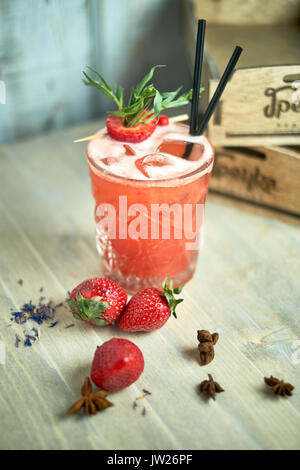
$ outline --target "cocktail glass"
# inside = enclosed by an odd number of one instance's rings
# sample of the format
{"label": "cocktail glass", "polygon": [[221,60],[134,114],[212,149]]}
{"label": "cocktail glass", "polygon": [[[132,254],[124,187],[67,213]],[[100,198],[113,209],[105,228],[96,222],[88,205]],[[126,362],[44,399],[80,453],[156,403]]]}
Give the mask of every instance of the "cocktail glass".
{"label": "cocktail glass", "polygon": [[[90,156],[88,147],[87,156],[95,207],[96,235],[97,247],[103,263],[101,268],[104,275],[119,282],[123,287],[132,292],[151,286],[161,287],[163,279],[167,276],[174,281],[174,286],[183,285],[193,276],[203,233],[203,218],[206,198],[212,169],[214,152],[210,143],[204,136],[200,136],[198,150],[209,156],[202,161],[199,154],[199,167],[190,173],[165,179],[135,179],[116,175],[105,170]],[[197,155],[193,155],[193,160],[197,159]]]}

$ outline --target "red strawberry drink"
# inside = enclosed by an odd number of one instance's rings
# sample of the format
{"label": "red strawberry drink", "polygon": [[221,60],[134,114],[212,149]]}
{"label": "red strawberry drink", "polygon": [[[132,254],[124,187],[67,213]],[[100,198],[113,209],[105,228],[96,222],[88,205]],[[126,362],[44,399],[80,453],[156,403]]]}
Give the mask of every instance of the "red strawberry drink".
{"label": "red strawberry drink", "polygon": [[135,143],[116,140],[107,133],[107,127],[99,132],[105,135],[91,141],[86,148],[93,194],[95,201],[95,214],[98,249],[103,258],[105,275],[120,282],[123,286],[132,291],[149,286],[161,286],[162,280],[167,276],[173,279],[175,286],[183,284],[191,278],[195,269],[199,244],[203,234],[203,213],[213,162],[213,148],[204,136],[190,136],[186,125],[176,123],[156,127],[151,136],[140,142]]}
{"label": "red strawberry drink", "polygon": [[167,116],[161,113],[163,110],[189,104],[193,95],[193,90],[180,94],[181,87],[171,92],[159,92],[150,81],[157,67],[162,66],[154,66],[135,88],[131,90],[127,104],[124,104],[124,88],[116,84],[114,91],[99,73],[94,71],[98,80],[94,80],[85,73],[85,84],[94,86],[117,104],[117,111],[110,112],[106,122],[106,127],[99,132],[99,137],[91,139],[87,148],[87,154],[93,194],[95,201],[95,214],[98,249],[104,261],[104,271],[109,278],[119,281],[123,286],[132,291],[151,286],[160,287],[163,280],[168,276],[174,280],[174,286],[182,285],[190,279],[194,273],[199,243],[201,239],[204,207],[213,163],[213,148],[204,136],[190,135],[188,127],[178,123],[170,122]]}

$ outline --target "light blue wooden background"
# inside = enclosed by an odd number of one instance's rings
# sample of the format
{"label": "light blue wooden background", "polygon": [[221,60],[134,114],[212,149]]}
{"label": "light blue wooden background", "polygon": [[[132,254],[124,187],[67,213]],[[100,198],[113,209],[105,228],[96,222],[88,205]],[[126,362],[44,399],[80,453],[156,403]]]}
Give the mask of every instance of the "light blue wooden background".
{"label": "light blue wooden background", "polygon": [[117,81],[128,87],[135,84],[144,73],[154,64],[166,64],[168,69],[161,69],[156,83],[164,90],[175,88],[182,83],[187,89],[192,85],[179,24],[180,9],[179,0],[0,0],[0,80],[4,81],[6,86],[6,104],[0,104],[0,143],[8,143],[16,140],[89,120],[104,114],[110,103],[97,92],[83,85],[81,81],[81,72],[87,64],[100,71],[110,81]]}

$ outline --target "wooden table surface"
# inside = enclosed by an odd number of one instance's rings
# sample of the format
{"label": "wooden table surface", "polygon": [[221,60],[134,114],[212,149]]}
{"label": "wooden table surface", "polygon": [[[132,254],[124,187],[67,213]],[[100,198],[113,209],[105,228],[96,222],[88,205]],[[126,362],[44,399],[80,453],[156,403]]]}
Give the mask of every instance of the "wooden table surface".
{"label": "wooden table surface", "polygon": [[[185,300],[179,309],[178,320],[172,319],[160,330],[149,334],[126,334],[115,326],[98,328],[77,321],[73,328],[65,328],[73,319],[65,307],[57,310],[58,323],[54,329],[42,324],[40,341],[29,347],[23,345],[15,346],[15,333],[22,334],[29,325],[19,325],[10,321],[10,308],[16,310],[31,298],[35,303],[41,295],[40,288],[44,288],[44,294],[58,304],[78,282],[99,273],[99,262],[95,247],[93,208],[84,144],[73,144],[71,140],[93,133],[101,124],[93,122],[82,126],[0,148],[1,213],[0,276],[0,347],[6,350],[6,362],[0,365],[1,392],[0,397],[0,449],[300,449],[300,381],[299,258],[300,236],[298,220],[290,218],[284,218],[210,195],[207,202],[205,244],[200,256],[196,275],[183,291]],[[125,337],[132,340],[142,349],[145,359],[145,371],[133,386],[110,396],[116,406],[92,417],[82,415],[66,416],[66,410],[79,395],[83,379],[89,374],[91,362],[96,346],[113,337]],[[199,367],[196,335],[198,328],[221,332],[215,359],[209,366]],[[264,375],[273,375],[295,384],[294,395],[288,399],[275,396],[264,384]],[[207,373],[211,373],[227,391],[208,401],[198,393],[198,384],[207,377]],[[139,402],[135,411],[132,404],[144,387],[153,393]],[[18,284],[18,279],[23,279],[23,286]]]}

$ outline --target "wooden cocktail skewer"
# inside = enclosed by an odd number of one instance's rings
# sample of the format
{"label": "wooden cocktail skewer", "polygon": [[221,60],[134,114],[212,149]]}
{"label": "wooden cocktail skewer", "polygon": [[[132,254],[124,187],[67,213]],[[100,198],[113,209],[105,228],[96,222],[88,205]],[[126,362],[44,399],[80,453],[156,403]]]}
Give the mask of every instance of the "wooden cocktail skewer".
{"label": "wooden cocktail skewer", "polygon": [[[103,134],[98,133],[79,139],[73,141],[74,143],[85,142],[93,140],[107,135],[107,133],[101,133]],[[189,115],[187,114],[184,114],[180,115],[169,118],[169,122],[172,123],[176,122],[185,121],[189,119]]]}
{"label": "wooden cocktail skewer", "polygon": [[73,143],[76,143],[90,141],[100,137],[102,137],[108,134],[104,133],[101,133],[103,134],[97,133],[80,139],[74,140]]}
{"label": "wooden cocktail skewer", "polygon": [[172,123],[176,122],[185,121],[189,119],[189,115],[187,114],[183,114],[169,118],[169,122]]}

